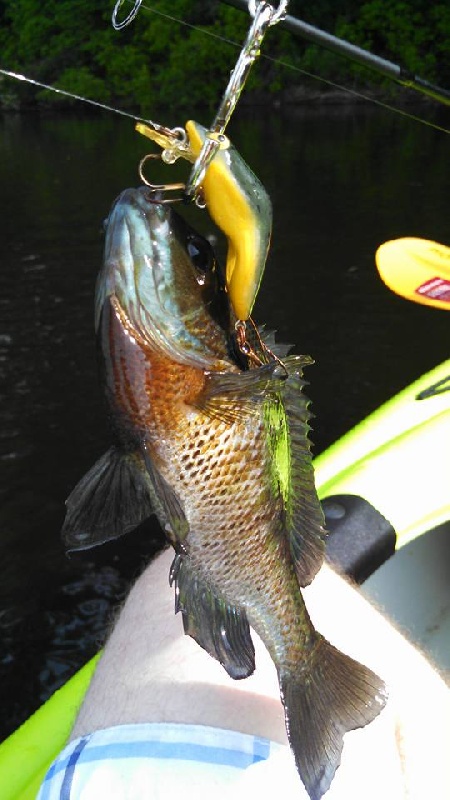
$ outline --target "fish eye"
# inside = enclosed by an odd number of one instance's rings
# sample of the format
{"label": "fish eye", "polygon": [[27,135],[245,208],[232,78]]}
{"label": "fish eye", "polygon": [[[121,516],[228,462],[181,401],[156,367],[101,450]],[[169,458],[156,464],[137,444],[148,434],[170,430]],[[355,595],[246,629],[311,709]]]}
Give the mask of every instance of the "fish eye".
{"label": "fish eye", "polygon": [[214,252],[209,242],[205,239],[199,236],[193,235],[188,238],[187,243],[187,251],[196,269],[203,274],[213,271],[215,264]]}

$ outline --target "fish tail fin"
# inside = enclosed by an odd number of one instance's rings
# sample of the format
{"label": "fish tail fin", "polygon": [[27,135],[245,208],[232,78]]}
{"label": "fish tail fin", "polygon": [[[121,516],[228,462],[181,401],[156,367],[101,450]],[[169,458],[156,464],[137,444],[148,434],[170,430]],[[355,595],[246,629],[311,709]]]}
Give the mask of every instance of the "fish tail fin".
{"label": "fish tail fin", "polygon": [[287,733],[299,773],[311,799],[319,800],[329,788],[341,759],[344,733],[366,725],[376,717],[385,705],[387,694],[383,681],[370,670],[339,651],[326,641],[323,637],[319,636],[313,655],[311,666],[302,670],[301,674],[280,671],[280,689],[285,711]]}

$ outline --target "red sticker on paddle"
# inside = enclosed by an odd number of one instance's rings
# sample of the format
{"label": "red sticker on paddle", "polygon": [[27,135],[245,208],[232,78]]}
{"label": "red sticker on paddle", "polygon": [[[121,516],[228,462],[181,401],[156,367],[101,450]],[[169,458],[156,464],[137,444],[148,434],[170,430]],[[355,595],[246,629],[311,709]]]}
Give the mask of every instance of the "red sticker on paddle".
{"label": "red sticker on paddle", "polygon": [[450,303],[450,281],[437,277],[430,279],[417,288],[415,292],[420,295],[425,296],[431,299],[447,303]]}

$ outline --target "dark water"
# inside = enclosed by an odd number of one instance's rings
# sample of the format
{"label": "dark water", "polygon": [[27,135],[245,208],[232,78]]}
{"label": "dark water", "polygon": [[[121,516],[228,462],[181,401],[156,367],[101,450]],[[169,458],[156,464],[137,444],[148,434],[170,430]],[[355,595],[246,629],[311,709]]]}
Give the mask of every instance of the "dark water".
{"label": "dark water", "polygon": [[[110,443],[96,377],[92,323],[93,289],[102,250],[102,223],[115,196],[126,186],[137,184],[136,162],[148,150],[146,141],[133,132],[132,123],[109,117],[80,118],[0,117],[0,182],[2,202],[0,229],[1,510],[0,535],[0,679],[1,735],[5,736],[100,646],[115,605],[124,597],[129,582],[163,540],[154,523],[117,545],[68,561],[58,540],[65,500],[73,485]],[[448,200],[449,136],[385,111],[373,108],[242,115],[229,130],[235,143],[271,193],[275,218],[272,251],[254,316],[317,360],[308,374],[316,418],[314,428],[315,453],[320,452],[389,396],[448,356],[448,319],[443,312],[413,305],[389,293],[376,276],[373,252],[382,241],[402,235],[415,235],[450,243]],[[181,124],[173,114],[161,119],[168,124]]]}

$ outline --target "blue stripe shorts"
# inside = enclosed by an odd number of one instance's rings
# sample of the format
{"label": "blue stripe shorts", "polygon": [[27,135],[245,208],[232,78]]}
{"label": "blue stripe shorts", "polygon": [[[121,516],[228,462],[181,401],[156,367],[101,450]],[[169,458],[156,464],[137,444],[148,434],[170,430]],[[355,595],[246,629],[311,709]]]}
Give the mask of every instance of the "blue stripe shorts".
{"label": "blue stripe shorts", "polygon": [[68,744],[49,768],[36,800],[161,800],[182,795],[186,800],[191,797],[197,800],[242,799],[256,796],[256,792],[283,791],[283,798],[302,798],[302,784],[297,773],[288,747],[265,739],[242,733],[204,726],[163,723],[124,725],[94,732]]}

